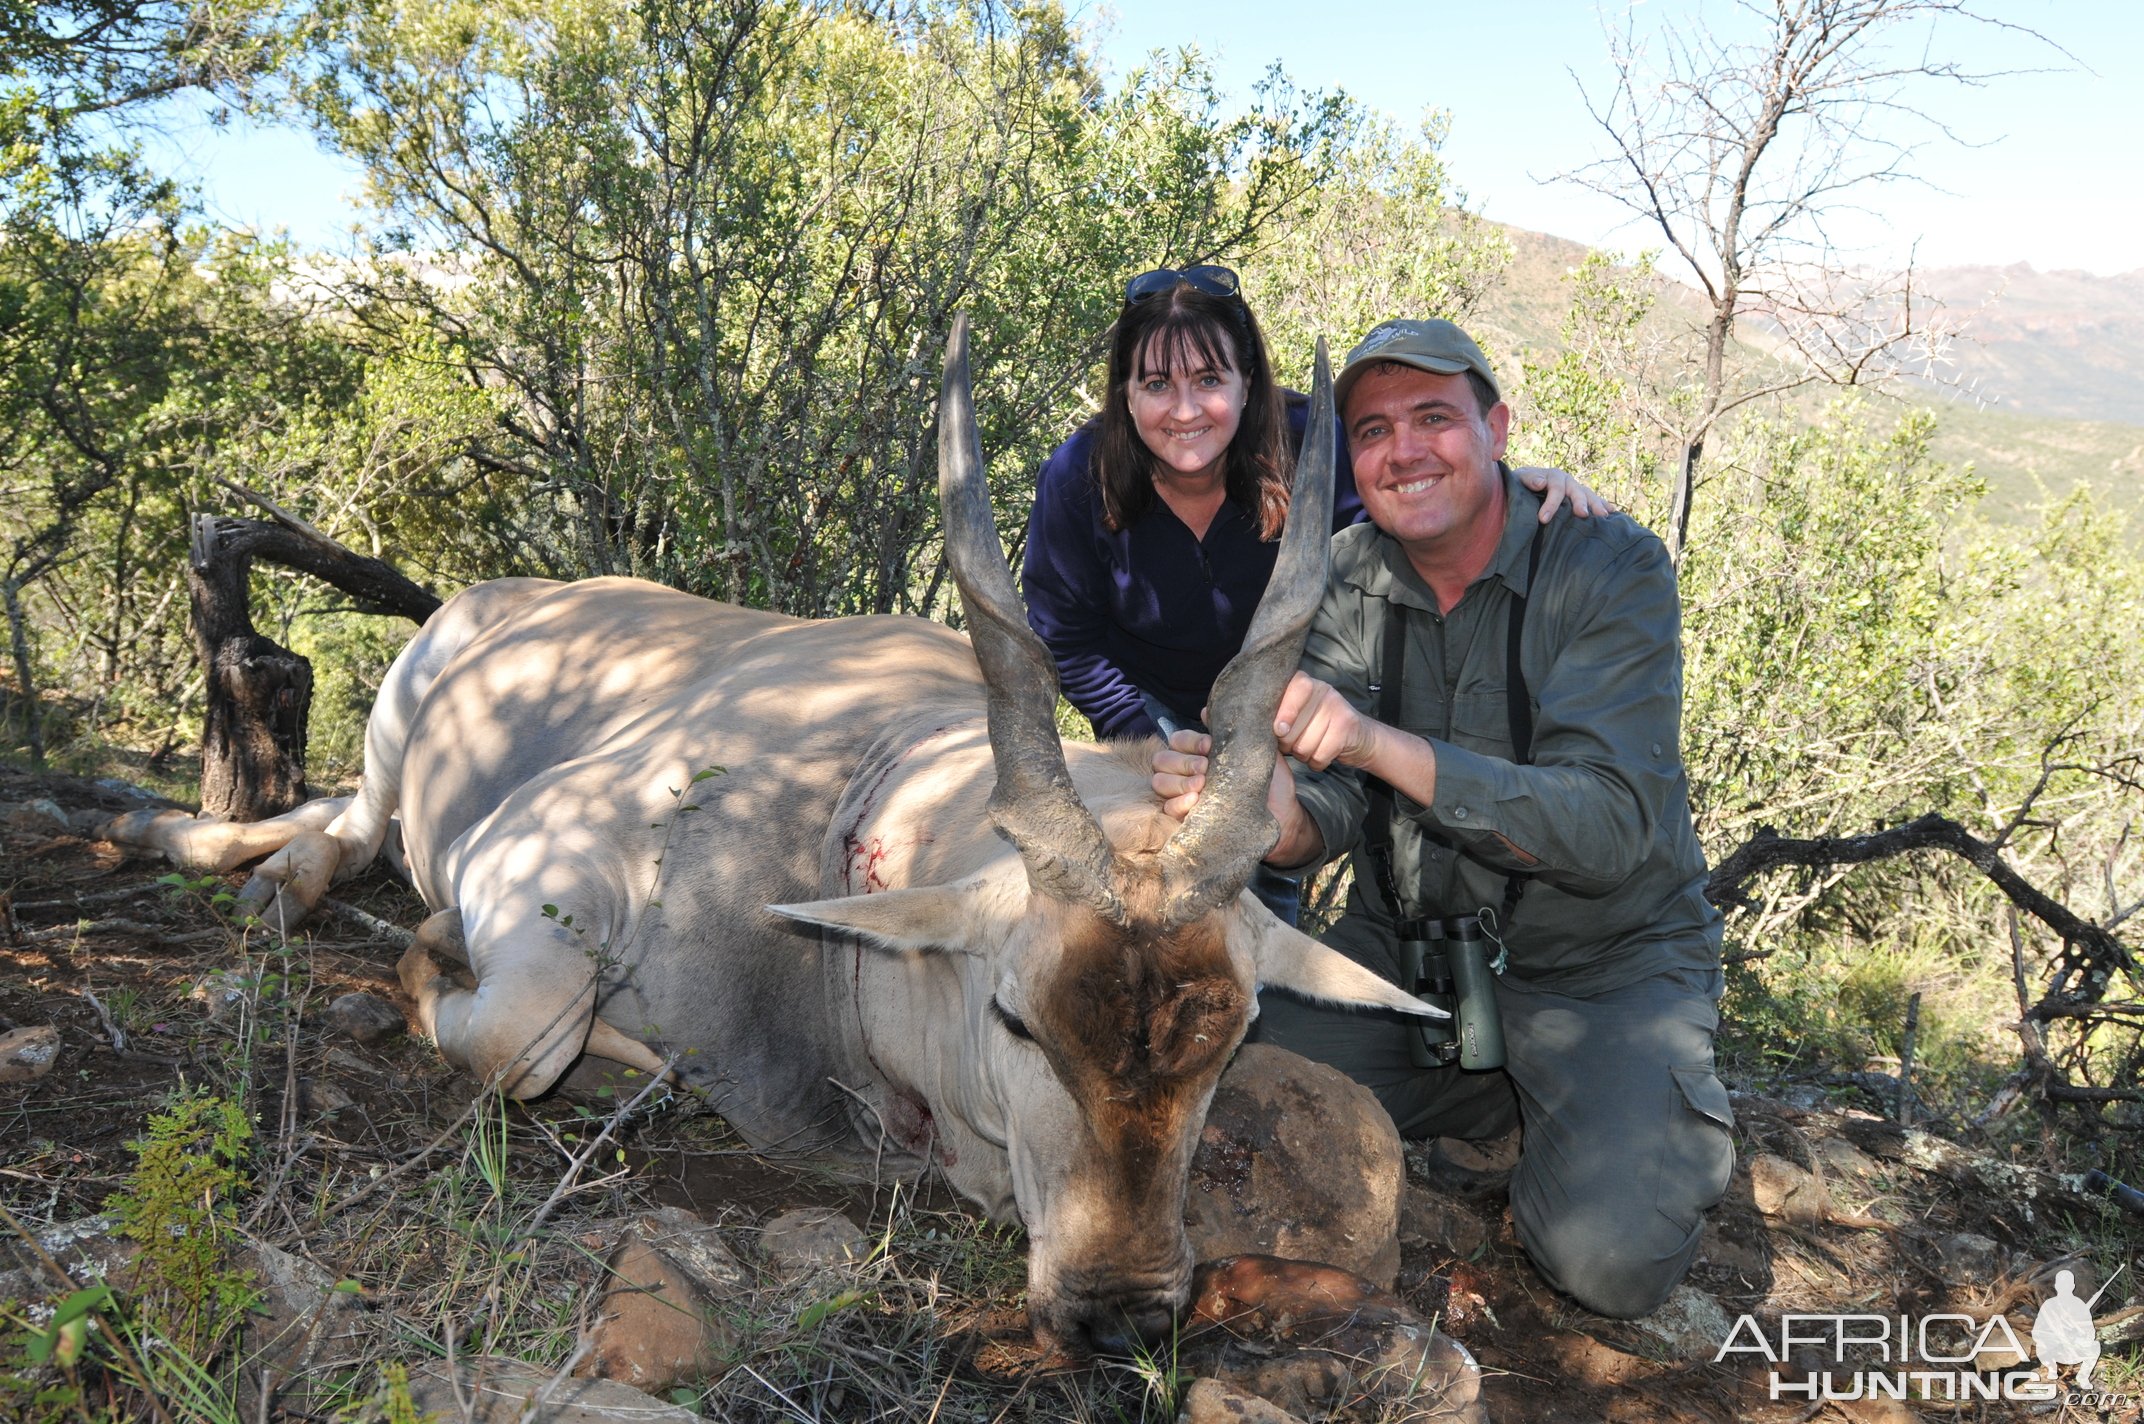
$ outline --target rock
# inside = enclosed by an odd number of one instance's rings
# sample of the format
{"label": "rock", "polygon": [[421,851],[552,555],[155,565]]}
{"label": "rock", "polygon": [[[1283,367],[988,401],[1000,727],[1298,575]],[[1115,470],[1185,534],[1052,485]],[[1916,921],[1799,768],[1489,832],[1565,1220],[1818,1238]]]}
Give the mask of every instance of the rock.
{"label": "rock", "polygon": [[337,1046],[329,1050],[326,1056],[326,1065],[345,1075],[361,1079],[376,1080],[381,1076],[381,1066],[378,1062]]}
{"label": "rock", "polygon": [[739,1334],[729,1322],[729,1303],[749,1289],[749,1275],[711,1228],[687,1211],[669,1207],[637,1218],[624,1232],[607,1265],[608,1285],[592,1334],[592,1349],[576,1374],[617,1381],[651,1393],[661,1393],[683,1382],[719,1375],[734,1361]]}
{"label": "rock", "polygon": [[1677,1286],[1654,1313],[1631,1323],[1639,1332],[1662,1344],[1671,1359],[1713,1360],[1735,1326],[1725,1308],[1711,1296],[1685,1283]]}
{"label": "rock", "polygon": [[58,1264],[79,1287],[107,1281],[121,1281],[141,1249],[138,1243],[115,1236],[118,1218],[108,1213],[38,1229],[34,1234],[35,1249],[12,1233],[0,1232],[0,1300],[14,1299],[29,1302],[57,1299],[66,1293],[44,1262],[47,1257]]}
{"label": "rock", "polygon": [[342,994],[328,1006],[323,1015],[323,1023],[327,1030],[365,1045],[376,1044],[395,1034],[406,1031],[405,1020],[400,1010],[384,998],[368,992],[356,991]]}
{"label": "rock", "polygon": [[1332,1267],[1265,1256],[1245,1256],[1201,1265],[1192,1280],[1192,1305],[1178,1349],[1178,1364],[1307,1419],[1326,1419],[1342,1405],[1366,1404],[1381,1417],[1423,1417],[1486,1424],[1480,1369],[1466,1349],[1413,1312],[1405,1303],[1360,1277]]}
{"label": "rock", "polygon": [[1940,1280],[1952,1287],[1985,1286],[1994,1281],[2001,1271],[2002,1253],[1999,1244],[1986,1236],[1973,1233],[1961,1233],[1941,1239],[1936,1245],[1936,1265]]}
{"label": "rock", "polygon": [[869,1252],[864,1234],[839,1211],[831,1208],[804,1208],[781,1213],[762,1228],[761,1249],[771,1269],[784,1276],[799,1276],[824,1268],[845,1265],[862,1260]]}
{"label": "rock", "polygon": [[357,1100],[338,1085],[328,1080],[304,1077],[298,1083],[302,1115],[309,1117],[330,1116],[354,1106]]}
{"label": "rock", "polygon": [[1753,1157],[1749,1168],[1753,1200],[1759,1211],[1768,1218],[1799,1223],[1822,1222],[1828,1215],[1828,1201],[1822,1185],[1812,1174],[1781,1157],[1767,1153]]}
{"label": "rock", "polygon": [[1399,1267],[1398,1223],[1403,1164],[1398,1134],[1372,1094],[1337,1071],[1272,1045],[1245,1045],[1220,1081],[1194,1155],[1186,1201],[1186,1223],[1195,1257],[1202,1261],[1246,1254],[1266,1254],[1336,1265],[1390,1289]]}
{"label": "rock", "polygon": [[1479,1216],[1462,1204],[1438,1195],[1409,1182],[1403,1189],[1398,1238],[1404,1246],[1433,1246],[1456,1258],[1469,1259],[1491,1240],[1489,1227]]}
{"label": "rock", "polygon": [[48,798],[37,798],[23,802],[0,806],[0,823],[15,831],[48,837],[74,834],[73,827],[68,815],[58,804]]}
{"label": "rock", "polygon": [[189,995],[192,1000],[204,1004],[211,1022],[224,1022],[245,1003],[253,987],[253,981],[241,972],[225,970],[210,973],[197,983]]}
{"label": "rock", "polygon": [[1876,1174],[1881,1169],[1877,1161],[1848,1141],[1834,1137],[1825,1137],[1813,1144],[1815,1153],[1827,1170],[1846,1178],[1865,1179]]}
{"label": "rock", "polygon": [[[457,1396],[456,1380],[445,1361],[433,1360],[410,1369],[409,1392],[420,1413],[437,1413],[439,1417],[474,1424],[521,1424],[525,1414],[529,1424],[692,1424],[701,1417],[684,1407],[665,1403],[627,1385],[606,1379],[557,1378],[556,1372],[505,1357],[485,1356],[459,1362],[460,1392],[470,1402],[467,1414]],[[525,1406],[539,1396],[544,1401],[531,1412]]]}
{"label": "rock", "polygon": [[1298,1417],[1257,1396],[1244,1393],[1216,1379],[1204,1378],[1194,1381],[1183,1397],[1178,1424],[1303,1424]]}
{"label": "rock", "polygon": [[42,1078],[50,1069],[60,1053],[61,1041],[57,1029],[50,1025],[35,1025],[17,1029],[0,1036],[0,1084],[27,1082]]}
{"label": "rock", "polygon": [[357,1293],[336,1289],[336,1277],[315,1263],[258,1242],[240,1253],[253,1268],[261,1295],[245,1325],[241,1348],[247,1372],[272,1371],[278,1402],[286,1408],[304,1410],[319,1382],[314,1371],[320,1363],[361,1357],[372,1332]]}
{"label": "rock", "polygon": [[1998,1372],[2021,1368],[2034,1368],[2036,1344],[2031,1331],[2032,1317],[2030,1313],[2005,1316],[2009,1327],[2008,1334],[1988,1321],[1982,1328],[1982,1342],[1969,1367],[1976,1372]]}

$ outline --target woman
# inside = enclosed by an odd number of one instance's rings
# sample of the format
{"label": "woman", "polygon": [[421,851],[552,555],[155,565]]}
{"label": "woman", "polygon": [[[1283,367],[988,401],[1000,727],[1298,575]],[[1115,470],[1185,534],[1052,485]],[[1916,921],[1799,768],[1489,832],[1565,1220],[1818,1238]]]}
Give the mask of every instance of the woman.
{"label": "woman", "polygon": [[[1208,265],[1150,271],[1130,280],[1111,339],[1103,410],[1054,451],[1041,470],[1025,544],[1024,579],[1029,621],[1055,658],[1064,695],[1104,740],[1167,734],[1197,726],[1215,678],[1239,649],[1274,565],[1308,408],[1307,398],[1276,386],[1263,337],[1231,269]],[[1545,495],[1543,521],[1567,498],[1581,517],[1610,507],[1561,470],[1525,469],[1519,478]],[[1343,440],[1335,474],[1333,520],[1336,531],[1363,518]]]}

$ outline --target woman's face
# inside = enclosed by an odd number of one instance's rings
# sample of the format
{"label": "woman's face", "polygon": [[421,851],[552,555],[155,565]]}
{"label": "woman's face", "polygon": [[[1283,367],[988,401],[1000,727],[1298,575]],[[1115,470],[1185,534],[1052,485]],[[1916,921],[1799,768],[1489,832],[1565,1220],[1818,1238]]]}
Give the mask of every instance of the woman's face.
{"label": "woman's face", "polygon": [[1233,366],[1208,364],[1208,360],[1183,343],[1164,343],[1157,337],[1140,356],[1138,373],[1129,384],[1127,399],[1136,433],[1161,464],[1156,477],[1166,479],[1171,473],[1191,479],[1222,474],[1224,457],[1238,429],[1248,392],[1243,377]]}

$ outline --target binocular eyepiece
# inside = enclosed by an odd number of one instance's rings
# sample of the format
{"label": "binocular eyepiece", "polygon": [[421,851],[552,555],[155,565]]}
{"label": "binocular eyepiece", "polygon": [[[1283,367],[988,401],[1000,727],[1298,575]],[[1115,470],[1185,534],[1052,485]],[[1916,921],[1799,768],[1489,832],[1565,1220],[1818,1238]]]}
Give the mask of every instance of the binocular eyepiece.
{"label": "binocular eyepiece", "polygon": [[1505,1050],[1484,928],[1477,913],[1405,920],[1397,926],[1404,987],[1416,996],[1452,1012],[1450,1020],[1418,1020],[1409,1046],[1415,1067],[1427,1068],[1456,1064],[1471,1071],[1503,1067]]}

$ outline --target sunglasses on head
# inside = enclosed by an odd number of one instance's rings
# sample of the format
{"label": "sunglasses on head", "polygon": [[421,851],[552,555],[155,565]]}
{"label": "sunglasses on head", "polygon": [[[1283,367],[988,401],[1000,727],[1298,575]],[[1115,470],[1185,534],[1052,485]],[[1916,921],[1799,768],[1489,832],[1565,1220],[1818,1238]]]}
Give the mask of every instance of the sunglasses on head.
{"label": "sunglasses on head", "polygon": [[1127,283],[1125,290],[1126,305],[1134,305],[1172,290],[1180,284],[1214,297],[1239,297],[1240,281],[1235,271],[1219,265],[1197,265],[1182,269],[1160,268],[1136,276]]}

